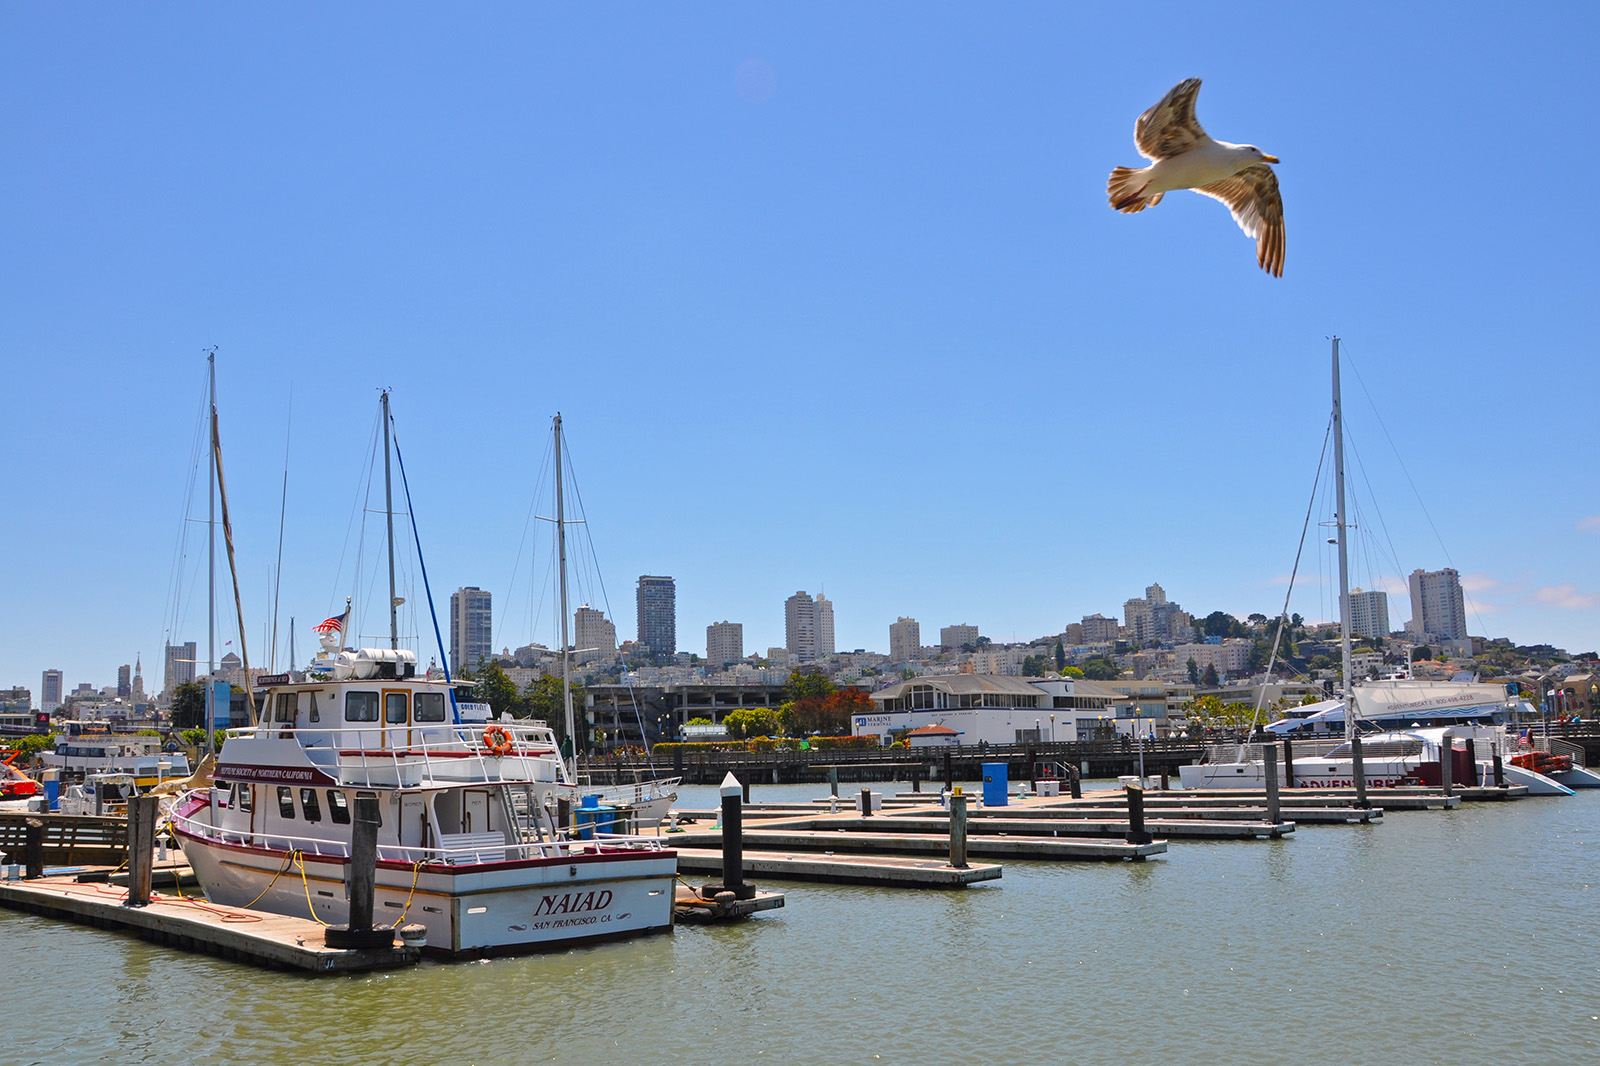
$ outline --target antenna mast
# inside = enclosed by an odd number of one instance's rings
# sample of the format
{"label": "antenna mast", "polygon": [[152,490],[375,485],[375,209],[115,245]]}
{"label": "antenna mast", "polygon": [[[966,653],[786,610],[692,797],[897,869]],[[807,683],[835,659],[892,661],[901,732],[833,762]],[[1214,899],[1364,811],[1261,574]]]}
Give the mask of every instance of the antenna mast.
{"label": "antenna mast", "polygon": [[564,483],[562,467],[562,455],[561,416],[558,411],[553,420],[554,444],[554,465],[556,496],[556,523],[558,550],[560,609],[561,615],[560,633],[562,664],[562,682],[566,735],[572,751],[570,769],[573,781],[576,782],[577,742],[575,732],[575,718],[570,686],[570,653],[565,521],[564,514]]}
{"label": "antenna mast", "polygon": [[1345,704],[1345,733],[1347,741],[1355,735],[1354,682],[1352,670],[1352,645],[1350,631],[1350,596],[1348,572],[1345,462],[1339,356],[1339,337],[1332,338],[1332,417],[1333,423],[1336,491],[1336,513],[1335,518],[1340,588],[1340,619],[1342,679],[1342,694]]}
{"label": "antenna mast", "polygon": [[392,650],[398,648],[396,586],[395,582],[394,533],[392,499],[389,392],[386,388],[380,396],[384,436],[385,482],[385,508],[387,528],[390,634],[390,645]]}

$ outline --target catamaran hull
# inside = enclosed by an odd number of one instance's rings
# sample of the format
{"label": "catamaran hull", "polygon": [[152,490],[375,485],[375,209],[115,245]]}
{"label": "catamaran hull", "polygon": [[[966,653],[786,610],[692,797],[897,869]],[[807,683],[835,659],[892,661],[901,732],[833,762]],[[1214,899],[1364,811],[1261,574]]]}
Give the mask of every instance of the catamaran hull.
{"label": "catamaran hull", "polygon": [[1594,788],[1600,788],[1600,775],[1595,770],[1574,765],[1570,770],[1545,775],[1571,789]]}
{"label": "catamaran hull", "polygon": [[[1259,789],[1265,787],[1265,772],[1263,763],[1220,763],[1216,764],[1198,764],[1180,767],[1180,783],[1184,789]],[[1353,764],[1347,760],[1295,759],[1293,785],[1299,788],[1354,788]],[[1363,768],[1366,785],[1370,788],[1396,787],[1413,783],[1407,776],[1414,773],[1421,762],[1415,759],[1400,760],[1366,759]],[[1558,780],[1508,763],[1502,763],[1502,773],[1507,784],[1527,786],[1530,796],[1571,796],[1572,789]],[[1478,780],[1493,781],[1492,763],[1479,761]],[[1595,787],[1600,787],[1600,776]]]}
{"label": "catamaran hull", "polygon": [[[676,852],[666,852],[578,854],[554,858],[457,866],[430,864],[418,870],[407,863],[379,862],[376,872],[374,924],[421,924],[427,928],[426,951],[451,956],[522,953],[568,947],[576,943],[671,931]],[[334,924],[348,921],[344,856],[299,854],[298,861],[287,851],[208,840],[179,829],[180,844],[208,899],[222,905],[245,907]]]}

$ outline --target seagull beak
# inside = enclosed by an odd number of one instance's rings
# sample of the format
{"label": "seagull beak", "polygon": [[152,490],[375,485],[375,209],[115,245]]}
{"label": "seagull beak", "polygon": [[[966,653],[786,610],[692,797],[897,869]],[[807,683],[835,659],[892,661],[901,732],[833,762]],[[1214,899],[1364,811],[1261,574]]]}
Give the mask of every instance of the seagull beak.
{"label": "seagull beak", "polygon": [[1276,164],[1281,161],[1275,156],[1263,154],[1262,157],[1263,161],[1270,163]]}

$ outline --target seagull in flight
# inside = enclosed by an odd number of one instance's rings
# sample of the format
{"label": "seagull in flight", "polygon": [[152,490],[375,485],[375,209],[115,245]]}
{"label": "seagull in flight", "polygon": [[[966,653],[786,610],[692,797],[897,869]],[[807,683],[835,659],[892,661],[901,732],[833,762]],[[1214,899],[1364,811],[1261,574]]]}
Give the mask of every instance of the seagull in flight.
{"label": "seagull in flight", "polygon": [[1140,154],[1153,161],[1151,166],[1140,169],[1117,166],[1111,173],[1107,188],[1109,202],[1118,212],[1135,213],[1158,204],[1167,191],[1187,188],[1225,203],[1242,230],[1257,241],[1257,254],[1260,267],[1274,276],[1282,276],[1285,253],[1285,231],[1282,200],[1275,173],[1269,165],[1280,161],[1256,147],[1214,140],[1201,127],[1194,112],[1201,79],[1189,78],[1177,84],[1135,122],[1135,142]]}

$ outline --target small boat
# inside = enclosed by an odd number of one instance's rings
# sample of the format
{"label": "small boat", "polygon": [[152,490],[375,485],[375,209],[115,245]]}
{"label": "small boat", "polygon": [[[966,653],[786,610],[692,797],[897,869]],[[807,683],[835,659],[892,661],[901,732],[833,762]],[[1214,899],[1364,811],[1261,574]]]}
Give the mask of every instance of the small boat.
{"label": "small boat", "polygon": [[43,792],[38,782],[24,774],[13,765],[14,754],[0,761],[0,813],[29,813],[41,810],[44,802]]}
{"label": "small boat", "polygon": [[141,792],[136,776],[130,773],[118,771],[87,774],[81,783],[69,783],[60,792],[57,813],[68,815],[86,815],[112,817],[125,817],[129,800]]}

